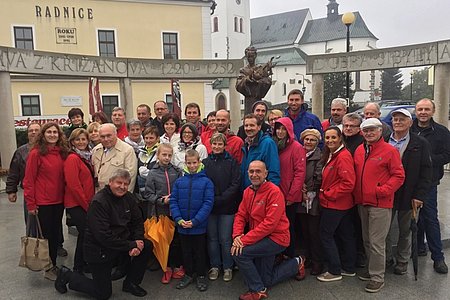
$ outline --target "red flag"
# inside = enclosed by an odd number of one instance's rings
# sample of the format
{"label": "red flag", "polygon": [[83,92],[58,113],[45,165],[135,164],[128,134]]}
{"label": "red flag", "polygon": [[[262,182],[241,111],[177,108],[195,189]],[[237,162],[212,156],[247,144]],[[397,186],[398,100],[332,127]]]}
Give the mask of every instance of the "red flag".
{"label": "red flag", "polygon": [[102,103],[101,101],[99,89],[99,82],[97,78],[91,77],[89,79],[89,112],[91,116],[96,112],[103,111]]}
{"label": "red flag", "polygon": [[173,113],[177,115],[181,120],[181,97],[179,81],[175,79],[171,79],[171,91],[173,107]]}

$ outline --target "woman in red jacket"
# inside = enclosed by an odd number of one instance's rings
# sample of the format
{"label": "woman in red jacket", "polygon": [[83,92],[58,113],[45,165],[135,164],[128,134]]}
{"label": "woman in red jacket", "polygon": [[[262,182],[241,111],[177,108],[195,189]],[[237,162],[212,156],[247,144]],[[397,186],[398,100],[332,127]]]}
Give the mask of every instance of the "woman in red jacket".
{"label": "woman in red jacket", "polygon": [[[320,235],[323,247],[325,259],[328,265],[328,271],[318,276],[317,279],[324,282],[341,280],[343,276],[355,276],[355,264],[356,250],[351,211],[354,204],[352,193],[354,188],[356,179],[352,155],[345,147],[343,143],[341,130],[338,127],[332,126],[324,131],[324,137],[325,145],[322,157],[323,164],[322,181],[319,196],[321,208]],[[340,254],[334,238],[340,239],[342,246],[342,252]]]}
{"label": "woman in red jacket", "polygon": [[292,121],[287,117],[276,120],[274,127],[274,134],[273,139],[277,145],[280,163],[280,171],[281,177],[280,184],[280,188],[285,198],[286,208],[286,215],[289,220],[290,243],[284,252],[285,255],[291,258],[295,257],[295,218],[298,205],[302,200],[302,188],[304,183],[306,171],[306,155],[304,149],[299,142],[295,140]]}
{"label": "woman in red jacket", "polygon": [[66,209],[67,223],[70,226],[76,226],[78,233],[77,243],[74,258],[74,264],[73,271],[81,273],[86,266],[83,255],[83,249],[84,233],[86,225],[86,220],[87,210],[95,191],[94,185],[93,168],[91,164],[91,153],[89,150],[89,135],[87,130],[80,128],[74,130],[69,137],[69,144],[72,150],[69,154],[64,164],[65,191],[64,200],[64,205]]}
{"label": "woman in red jacket", "polygon": [[68,149],[65,137],[58,124],[52,122],[44,124],[37,138],[34,149],[31,150],[27,160],[24,182],[24,195],[29,214],[34,215],[38,214],[44,238],[48,239],[50,256],[53,266],[45,272],[45,278],[56,281],[57,269],[56,265],[57,249],[62,228],[62,218],[64,207],[63,203],[64,199],[64,184],[63,167],[64,161],[68,154]]}

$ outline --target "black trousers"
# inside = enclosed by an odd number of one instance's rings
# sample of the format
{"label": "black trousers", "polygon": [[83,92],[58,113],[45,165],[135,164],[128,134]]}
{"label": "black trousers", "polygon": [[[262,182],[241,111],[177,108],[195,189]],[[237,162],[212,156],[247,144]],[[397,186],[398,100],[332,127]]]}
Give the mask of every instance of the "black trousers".
{"label": "black trousers", "polygon": [[54,266],[56,266],[57,251],[60,241],[60,237],[62,233],[62,219],[64,208],[63,204],[56,204],[52,205],[43,205],[39,206],[38,211],[38,215],[42,230],[44,238],[48,239],[49,247],[49,252],[50,258]]}
{"label": "black trousers", "polygon": [[301,213],[297,215],[297,221],[299,222],[301,230],[302,240],[303,241],[301,247],[304,252],[306,259],[310,261],[315,264],[321,264],[323,260],[323,251],[321,242],[320,237],[320,216],[315,216],[308,214]]}
{"label": "black trousers", "polygon": [[170,245],[169,252],[168,262],[168,266],[172,268],[176,268],[180,267],[183,263],[182,249],[181,246],[180,237],[177,230],[175,230],[173,239]]}
{"label": "black trousers", "polygon": [[70,215],[71,220],[71,224],[77,228],[78,234],[76,248],[74,258],[74,265],[72,269],[82,271],[85,264],[83,252],[83,248],[84,238],[86,226],[86,220],[87,214],[81,206],[69,208],[66,209],[66,214]]}
{"label": "black trousers", "polygon": [[295,257],[296,243],[296,236],[295,232],[296,224],[296,213],[298,205],[298,203],[293,203],[293,204],[286,206],[286,215],[288,219],[290,224],[289,228],[290,236],[290,243],[283,253],[285,255],[291,258]]}
{"label": "black trousers", "polygon": [[[108,261],[103,263],[89,263],[92,273],[92,279],[86,277],[78,273],[72,273],[69,283],[69,289],[87,294],[97,299],[110,299],[112,292],[111,272],[113,267],[113,260]],[[144,248],[140,255],[132,258],[131,261],[130,268],[128,269],[125,281],[130,283],[139,284],[142,282],[145,272],[148,260],[152,251],[152,245],[148,240],[144,240]]]}
{"label": "black trousers", "polygon": [[179,235],[181,244],[183,259],[183,263],[185,270],[186,274],[192,277],[195,272],[199,276],[206,276],[207,267],[206,266],[206,234],[192,235],[185,235],[180,233]]}

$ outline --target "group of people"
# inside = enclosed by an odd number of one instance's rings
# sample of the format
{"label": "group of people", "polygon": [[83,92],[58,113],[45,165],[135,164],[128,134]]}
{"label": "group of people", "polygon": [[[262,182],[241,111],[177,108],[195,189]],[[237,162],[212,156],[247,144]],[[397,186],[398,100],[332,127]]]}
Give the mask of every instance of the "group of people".
{"label": "group of people", "polygon": [[[234,268],[238,268],[249,289],[239,297],[244,300],[268,298],[267,288],[289,278],[304,279],[306,267],[321,282],[342,280],[343,276],[356,276],[356,268],[363,267],[358,277],[367,282],[366,292],[378,292],[383,287],[385,270],[393,265],[395,274],[406,274],[411,248],[410,222],[414,211],[419,208],[419,255],[427,255],[424,235],[437,273],[448,273],[443,254],[437,212],[437,187],[443,175],[443,166],[450,161],[450,134],[447,128],[433,121],[434,102],[425,98],[416,104],[416,121],[405,108],[392,112],[393,128],[379,120],[380,108],[376,103],[367,103],[364,109],[365,119],[355,113],[347,113],[346,99],[336,98],[331,102],[331,117],[323,122],[307,111],[301,90],[293,90],[288,94],[286,111],[269,111],[265,101],[256,101],[236,134],[230,128],[230,113],[225,110],[208,113],[205,123],[201,119],[200,107],[195,103],[186,104],[184,125],[176,114],[170,113],[164,101],[154,102],[155,118],[151,119],[151,108],[144,103],[137,107],[137,118],[126,122],[125,111],[119,107],[113,109],[110,124],[105,113],[97,113],[89,125],[85,124],[83,111],[75,107],[69,111],[70,125],[64,133],[56,123],[32,124],[28,127],[29,144],[19,147],[12,160],[7,186],[10,201],[15,202],[18,184],[24,188],[26,222],[38,214],[44,236],[48,239],[52,268],[45,271],[45,277],[55,281],[55,288],[63,294],[68,288],[86,293],[98,299],[111,297],[111,281],[125,277],[122,290],[141,297],[148,293],[140,286],[152,253],[152,243],[145,239],[144,221],[153,217],[168,216],[176,227],[161,282],[167,284],[173,279],[179,279],[176,287],[182,290],[195,280],[198,291],[207,291],[208,280],[217,280],[222,272],[224,282],[232,280]],[[78,231],[73,268],[57,267],[57,251],[61,239],[64,208],[68,226],[75,226]],[[392,252],[393,237],[390,228],[395,219],[399,229],[396,253]],[[85,277],[84,273],[92,273],[92,278]]]}

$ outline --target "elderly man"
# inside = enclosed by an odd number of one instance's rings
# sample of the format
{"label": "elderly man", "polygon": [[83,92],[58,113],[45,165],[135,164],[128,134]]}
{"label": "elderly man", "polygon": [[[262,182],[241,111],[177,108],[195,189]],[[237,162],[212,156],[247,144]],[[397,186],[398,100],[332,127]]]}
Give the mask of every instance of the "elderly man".
{"label": "elderly man", "polygon": [[337,126],[342,132],[342,123],[343,117],[347,112],[347,100],[342,98],[336,98],[332,100],[331,105],[331,114],[330,118],[322,122],[322,129],[325,130],[329,127],[332,126]]}
{"label": "elderly man", "polygon": [[131,259],[130,266],[127,271],[126,278],[123,283],[122,290],[138,297],[144,297],[148,293],[138,285],[142,282],[151,250],[151,243],[144,238],[144,230],[142,214],[132,194],[127,191],[131,181],[130,173],[124,169],[116,169],[110,177],[109,184],[95,195],[89,207],[87,215],[87,223],[84,246],[84,257],[91,267],[92,273],[92,280],[63,266],[58,272],[58,276],[55,282],[55,289],[61,293],[67,293],[67,283],[70,289],[87,294],[97,299],[107,299],[111,297],[112,291],[111,271],[113,267],[113,262],[121,255],[128,255]]}
{"label": "elderly man", "polygon": [[[377,103],[373,102],[367,102],[364,107],[363,110],[365,120],[366,119],[373,118],[378,118],[378,120],[381,116],[380,106]],[[383,139],[387,142],[388,142],[391,134],[392,133],[392,129],[387,123],[380,121],[382,123],[382,127],[383,131],[382,133]]]}
{"label": "elderly man", "polygon": [[97,181],[97,190],[106,186],[112,173],[116,170],[122,168],[128,170],[130,173],[131,179],[131,183],[128,187],[131,193],[134,189],[137,171],[137,159],[133,148],[118,138],[116,128],[112,123],[105,123],[100,126],[99,130],[100,144],[93,148],[92,160],[95,177]]}
{"label": "elderly man", "polygon": [[154,111],[156,115],[152,122],[152,125],[157,127],[159,132],[159,135],[161,136],[165,133],[164,128],[162,122],[162,118],[169,113],[168,107],[166,102],[162,101],[156,101],[154,104]]}
{"label": "elderly man", "polygon": [[351,153],[353,155],[359,145],[360,145],[365,141],[360,131],[360,125],[362,122],[361,116],[357,113],[347,113],[342,119],[342,125],[343,129],[342,131],[344,140],[346,147]]}
{"label": "elderly man", "polygon": [[137,119],[140,121],[143,128],[148,128],[146,127],[152,126],[151,110],[151,108],[146,104],[141,104],[139,105],[138,105],[136,113],[137,113]]}
{"label": "elderly man", "polygon": [[280,185],[280,165],[277,146],[270,136],[264,135],[261,129],[262,120],[253,114],[249,114],[244,117],[244,127],[247,138],[245,140],[244,146],[242,147],[243,155],[241,166],[241,174],[243,179],[242,190],[248,187],[251,183],[249,177],[247,176],[247,171],[249,166],[252,161],[259,160],[264,162],[268,171],[267,179],[276,185]]}
{"label": "elderly man", "polygon": [[206,129],[207,125],[202,122],[201,119],[201,111],[199,105],[196,103],[188,103],[185,108],[186,123],[187,122],[194,124],[197,130],[199,137]]}
{"label": "elderly man", "polygon": [[[268,111],[268,107],[265,101],[257,101],[253,104],[252,108],[252,112],[261,122],[261,131],[262,131],[264,135],[267,135],[271,136],[272,134],[272,129],[269,124],[265,122],[265,119]],[[243,125],[239,127],[237,135],[238,135],[244,142],[247,136]]]}
{"label": "elderly man", "polygon": [[429,99],[423,99],[416,103],[416,114],[417,118],[413,123],[411,131],[427,139],[431,146],[431,157],[433,165],[431,187],[428,193],[427,198],[421,211],[419,217],[418,245],[419,249],[419,255],[426,256],[427,252],[424,240],[424,234],[426,234],[427,243],[432,257],[434,269],[437,273],[447,274],[448,270],[442,249],[440,226],[438,218],[437,203],[437,188],[444,173],[444,165],[450,162],[450,131],[444,126],[435,122],[433,118],[435,110],[435,105],[433,101]]}
{"label": "elderly man", "polygon": [[354,156],[355,164],[356,182],[354,192],[355,203],[358,204],[358,208],[361,220],[363,241],[365,250],[367,257],[367,271],[359,275],[359,280],[368,281],[365,290],[371,293],[375,293],[381,290],[384,286],[386,238],[389,231],[392,214],[392,210],[395,191],[402,185],[405,177],[399,153],[395,148],[384,141],[382,137],[382,123],[376,118],[371,118],[364,121],[360,127],[362,131],[365,142],[356,149]]}
{"label": "elderly man", "polygon": [[[412,117],[409,111],[405,109],[397,109],[391,113],[392,117],[394,131],[391,135],[389,143],[397,149],[400,155],[405,173],[405,180],[400,189],[396,191],[394,201],[394,207],[392,215],[392,224],[397,213],[398,231],[398,238],[396,255],[396,264],[394,268],[394,273],[398,275],[406,274],[408,263],[411,253],[411,239],[410,226],[412,214],[412,210],[422,206],[426,199],[431,183],[432,171],[431,152],[429,143],[422,137],[409,131],[412,124]],[[392,248],[393,243],[392,238],[392,227],[386,242],[386,266],[392,266],[394,263]]]}
{"label": "elderly man", "polygon": [[[274,267],[275,256],[280,253],[288,246],[290,241],[289,228],[289,222],[285,213],[285,200],[282,192],[276,185],[266,180],[268,173],[264,162],[256,160],[249,165],[248,176],[252,184],[244,192],[242,201],[236,214],[233,227],[233,241],[231,252],[240,272],[249,288],[248,292],[241,295],[239,299],[248,300],[268,298],[267,289],[282,281],[296,276],[299,281],[305,278],[304,261],[302,257],[291,258]],[[248,231],[244,230],[248,225]]]}
{"label": "elderly man", "polygon": [[127,125],[126,122],[125,111],[123,108],[119,107],[114,107],[116,108],[113,108],[111,117],[112,123],[116,126],[117,132],[117,137],[122,140],[124,140],[128,135]]}

